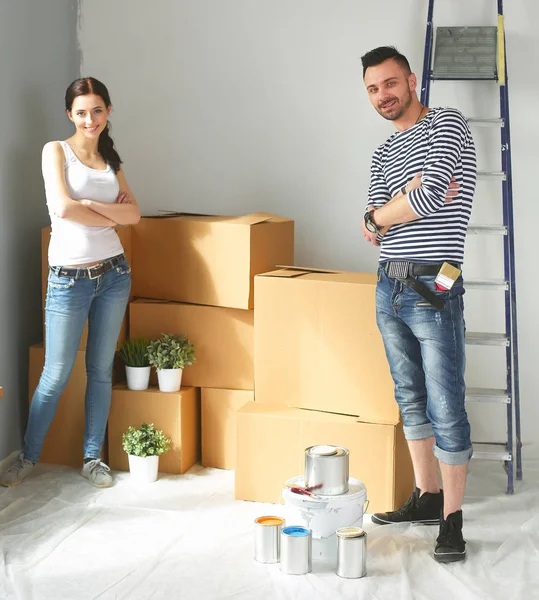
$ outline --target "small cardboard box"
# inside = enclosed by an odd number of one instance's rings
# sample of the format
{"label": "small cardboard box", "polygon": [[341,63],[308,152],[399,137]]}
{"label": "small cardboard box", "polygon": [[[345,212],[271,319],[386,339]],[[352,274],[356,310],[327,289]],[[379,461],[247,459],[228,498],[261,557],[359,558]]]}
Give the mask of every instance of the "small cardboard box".
{"label": "small cardboard box", "polygon": [[287,479],[305,474],[305,449],[313,445],[331,444],[347,448],[350,453],[350,477],[361,480],[366,486],[370,512],[393,510],[402,504],[414,488],[413,468],[401,425],[388,425],[358,422],[354,417],[255,402],[247,404],[237,412],[237,457],[235,477],[235,499],[275,503],[281,502],[281,491]]}
{"label": "small cardboard box", "polygon": [[108,434],[109,466],[113,469],[129,471],[128,458],[122,446],[122,436],[130,426],[139,427],[144,423],[153,423],[156,429],[162,430],[172,441],[170,450],[161,456],[159,462],[159,472],[175,474],[183,474],[200,459],[200,402],[198,392],[195,388],[182,387],[179,393],[161,393],[156,387],[143,391],[133,391],[122,385],[113,387],[111,408],[109,417]]}
{"label": "small cardboard box", "polygon": [[133,228],[132,237],[133,259],[133,296],[242,309],[252,309],[254,304],[253,293],[253,275],[274,269],[276,264],[294,264],[294,221],[265,213],[256,213],[239,217],[216,216],[173,213],[165,216],[144,218]]}
{"label": "small cardboard box", "polygon": [[382,339],[377,326],[375,308],[376,276],[372,274],[304,269],[294,267],[260,275],[255,278],[255,389],[257,402],[275,402],[296,407],[358,416],[361,421],[395,425],[399,420],[399,410],[394,398],[394,385],[391,377]]}
{"label": "small cardboard box", "polygon": [[[85,426],[86,354],[79,349],[70,378],[60,398],[52,424],[45,439],[40,460],[41,462],[64,465],[81,468],[83,461],[83,447]],[[44,364],[45,354],[43,344],[37,344],[30,347],[29,354],[29,400],[31,404],[34,392],[38,384]]]}
{"label": "small cardboard box", "polygon": [[[48,276],[49,272],[48,257],[48,249],[50,241],[51,231],[51,226],[42,228],[41,234],[42,248],[41,254],[42,288],[42,299],[43,313],[45,309],[46,297],[48,285]],[[118,226],[117,232],[123,247],[125,255],[130,265],[132,260],[131,243],[131,226]],[[125,341],[127,337],[127,311],[126,311],[118,341],[117,347],[119,348]],[[88,334],[88,321],[84,326],[79,344],[79,350],[85,350],[87,344]],[[45,340],[46,336],[45,329],[45,324],[43,321],[43,339]]]}
{"label": "small cardboard box", "polygon": [[203,388],[201,392],[202,424],[202,466],[224,469],[234,469],[236,465],[236,412],[248,402],[254,401],[254,392],[249,390],[238,390]]}
{"label": "small cardboard box", "polygon": [[146,300],[136,300],[130,304],[130,338],[140,338],[155,339],[166,333],[185,334],[194,344],[196,356],[196,363],[184,369],[182,383],[187,386],[253,390],[254,381],[254,338],[253,311],[181,303]]}

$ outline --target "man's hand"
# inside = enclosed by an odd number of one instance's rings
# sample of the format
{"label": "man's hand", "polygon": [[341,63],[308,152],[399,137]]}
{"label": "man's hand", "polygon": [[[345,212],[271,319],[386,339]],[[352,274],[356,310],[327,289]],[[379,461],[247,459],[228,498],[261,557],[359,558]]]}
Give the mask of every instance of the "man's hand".
{"label": "man's hand", "polygon": [[[452,177],[444,200],[446,204],[450,202],[455,198],[459,192],[460,187],[457,183],[455,178]],[[416,174],[412,180],[406,185],[406,189],[407,193],[415,189],[418,189],[422,184],[422,172]]]}
{"label": "man's hand", "polygon": [[[378,233],[373,233],[367,230],[366,228],[364,219],[363,218],[361,222],[362,226],[362,232],[366,240],[370,242],[372,245],[376,246],[380,246],[380,244],[377,240]],[[372,212],[376,210],[373,208],[368,209]]]}

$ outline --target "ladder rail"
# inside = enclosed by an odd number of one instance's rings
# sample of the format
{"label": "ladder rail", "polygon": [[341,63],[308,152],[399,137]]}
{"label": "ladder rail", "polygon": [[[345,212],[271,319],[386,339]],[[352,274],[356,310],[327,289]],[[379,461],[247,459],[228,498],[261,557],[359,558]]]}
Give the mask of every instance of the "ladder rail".
{"label": "ladder rail", "polygon": [[[507,435],[505,464],[508,478],[507,485],[507,493],[513,493],[515,473],[513,466],[516,462],[516,479],[522,479],[522,471],[520,413],[520,398],[517,317],[514,230],[510,130],[508,85],[503,6],[503,0],[497,0],[497,41],[496,72],[494,78],[498,81],[500,98],[500,119],[474,119],[484,125],[489,120],[488,126],[495,122],[500,125],[502,176],[503,227],[476,227],[477,232],[494,230],[503,232],[504,256],[504,279],[507,284],[505,288],[505,329],[507,341],[506,351],[507,417]],[[433,17],[435,0],[429,0],[428,7],[420,103],[428,107],[429,102],[431,81],[439,78],[447,80],[478,80],[482,77],[459,78],[453,77],[435,77],[433,71],[434,49],[434,40]],[[513,426],[516,430],[513,437]],[[474,343],[473,339],[467,343]]]}
{"label": "ladder rail", "polygon": [[[512,172],[509,105],[507,63],[505,57],[505,33],[503,15],[503,0],[498,0],[499,43],[501,50],[499,48],[500,102],[501,114],[505,121],[505,126],[500,130],[502,150],[502,169],[506,174],[506,179],[502,184],[502,195],[504,207],[504,222],[507,226],[508,232],[504,239],[507,249],[505,253],[504,269],[509,282],[509,290],[505,292],[508,299],[506,303],[506,326],[512,341],[511,348],[506,350],[508,355],[507,361],[508,367],[512,369],[513,399],[515,423],[516,467],[516,480],[522,480],[522,449],[520,411],[520,398],[517,315],[516,296],[516,276],[514,234],[514,213],[512,187]],[[508,405],[508,420],[511,426],[511,435],[513,426],[511,410],[511,420],[509,417],[510,405]]]}
{"label": "ladder rail", "polygon": [[423,65],[421,93],[420,101],[424,106],[428,106],[430,93],[430,88],[433,51],[433,22],[434,0],[429,0],[427,19],[426,35],[425,40],[425,51]]}

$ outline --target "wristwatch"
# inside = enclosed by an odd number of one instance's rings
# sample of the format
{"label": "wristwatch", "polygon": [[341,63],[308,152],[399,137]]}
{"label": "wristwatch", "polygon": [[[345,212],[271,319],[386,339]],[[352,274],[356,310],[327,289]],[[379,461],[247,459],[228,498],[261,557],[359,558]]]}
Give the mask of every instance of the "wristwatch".
{"label": "wristwatch", "polygon": [[379,232],[381,228],[377,226],[378,225],[374,222],[373,215],[374,211],[367,211],[364,215],[364,220],[366,229],[370,232],[373,233],[377,233]]}

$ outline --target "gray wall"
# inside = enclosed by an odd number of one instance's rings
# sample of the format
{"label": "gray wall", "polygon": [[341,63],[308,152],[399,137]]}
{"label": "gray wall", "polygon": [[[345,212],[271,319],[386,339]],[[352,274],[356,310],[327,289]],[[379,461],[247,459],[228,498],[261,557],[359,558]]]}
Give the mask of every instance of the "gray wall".
{"label": "gray wall", "polygon": [[[28,345],[41,339],[40,272],[40,228],[47,223],[40,169],[40,149],[47,140],[67,137],[71,130],[62,108],[65,86],[81,72],[104,79],[112,93],[114,132],[131,186],[146,214],[161,208],[234,214],[264,210],[296,219],[296,263],[322,267],[374,271],[378,252],[364,243],[358,230],[366,196],[370,156],[375,146],[394,130],[370,108],[361,80],[359,58],[366,50],[384,43],[395,44],[408,56],[418,75],[421,70],[427,0],[372,2],[353,0],[226,0],[162,0],[152,3],[141,0],[80,0],[81,19],[77,21],[77,0],[0,2],[0,298],[0,383],[6,390],[0,405],[0,456],[19,446],[26,418]],[[534,256],[525,246],[539,217],[534,176],[539,125],[530,106],[539,89],[525,65],[538,63],[539,53],[534,26],[539,17],[539,3],[517,0],[505,4],[511,89],[522,399],[525,442],[535,441],[539,407],[535,400],[535,341],[538,333],[533,304],[537,287]],[[495,116],[497,91],[495,84],[436,84],[430,105],[455,105],[469,116]],[[495,24],[493,0],[449,0],[437,2],[435,25]],[[469,292],[466,297],[469,330],[499,330],[504,307],[499,300]],[[504,385],[503,354],[469,351],[467,378],[470,385]],[[466,247],[466,276],[497,277],[500,249],[493,240],[473,240]],[[503,407],[470,407],[475,439],[503,438]],[[498,222],[499,189],[479,184],[472,221]],[[490,134],[476,132],[481,168],[498,168],[498,140]]]}
{"label": "gray wall", "polygon": [[[371,108],[361,78],[360,55],[377,45],[394,44],[409,57],[415,71],[421,75],[426,18],[427,0],[293,0],[162,0],[151,3],[144,0],[81,0],[80,40],[83,73],[99,76],[109,85],[115,109],[111,119],[128,178],[145,214],[165,209],[235,214],[264,210],[296,219],[296,264],[374,272],[378,251],[365,243],[359,231],[366,198],[372,150],[395,130]],[[539,122],[533,115],[539,87],[527,65],[536,65],[539,54],[536,32],[539,3],[528,0],[505,2],[511,89],[515,205],[524,441],[536,441],[539,404],[535,400],[535,347],[538,330],[534,307],[537,285],[534,253],[526,250],[539,216],[535,178]],[[430,106],[454,105],[468,116],[496,116],[498,92],[495,82],[436,84]],[[438,0],[435,25],[496,25],[496,3],[491,0]],[[470,291],[466,296],[468,330],[475,331],[503,330],[503,303],[499,294]],[[504,386],[504,354],[499,349],[470,349],[466,381],[473,386]],[[501,277],[501,245],[498,240],[471,239],[466,249],[466,277]],[[505,439],[504,406],[470,406],[474,440]],[[494,223],[501,219],[500,186],[479,183],[472,221]],[[475,132],[482,168],[499,169],[499,139],[490,132]]]}
{"label": "gray wall", "polygon": [[41,172],[41,148],[50,139],[63,139],[69,135],[70,126],[63,110],[63,95],[68,84],[79,75],[80,61],[77,40],[77,0],[18,0],[0,2],[0,319],[0,383],[4,388],[4,398],[0,400],[0,458],[20,446],[27,416],[28,396],[27,374],[29,345],[42,340],[41,309],[40,228],[48,224]]}

